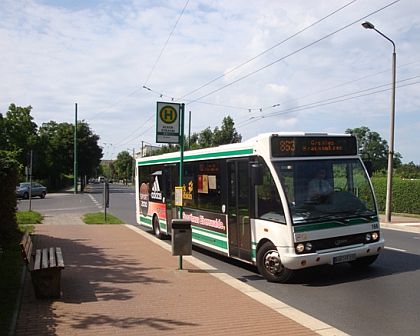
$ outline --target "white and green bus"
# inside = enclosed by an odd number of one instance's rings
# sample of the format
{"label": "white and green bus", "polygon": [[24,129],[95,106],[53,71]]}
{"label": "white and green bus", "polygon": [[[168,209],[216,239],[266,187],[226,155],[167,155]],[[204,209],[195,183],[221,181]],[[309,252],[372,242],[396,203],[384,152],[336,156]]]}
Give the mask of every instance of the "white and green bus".
{"label": "white and green bus", "polygon": [[[290,280],[295,270],[320,265],[348,262],[355,266],[364,267],[373,263],[385,246],[381,233],[375,198],[367,169],[358,154],[356,138],[347,134],[301,133],[261,134],[245,142],[204,149],[186,151],[184,155],[183,176],[183,218],[191,221],[193,243],[224,255],[257,265],[258,270],[267,280],[275,282],[286,282]],[[179,217],[175,204],[175,188],[178,184],[180,152],[148,157],[136,157],[136,214],[137,222],[154,230],[155,235],[160,238],[171,233],[171,220]]]}

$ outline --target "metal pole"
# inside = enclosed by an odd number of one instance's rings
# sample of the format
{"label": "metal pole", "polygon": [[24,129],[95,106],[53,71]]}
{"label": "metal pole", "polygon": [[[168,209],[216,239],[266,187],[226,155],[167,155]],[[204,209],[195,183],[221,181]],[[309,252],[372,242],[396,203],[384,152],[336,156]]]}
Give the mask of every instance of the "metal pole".
{"label": "metal pole", "polygon": [[188,149],[191,149],[191,111],[189,111],[189,129],[188,144]]}
{"label": "metal pole", "polygon": [[392,90],[391,105],[390,128],[390,140],[388,156],[388,162],[387,185],[386,204],[386,208],[385,212],[386,222],[391,222],[392,204],[392,194],[393,172],[394,145],[395,117],[395,98],[396,76],[396,58],[395,45],[392,41],[394,48],[392,62]]}
{"label": "metal pole", "polygon": [[77,152],[77,103],[75,103],[75,117],[74,136],[74,194],[77,194]]}
{"label": "metal pole", "polygon": [[31,148],[30,155],[30,160],[29,177],[29,183],[30,181],[29,190],[29,211],[32,211],[31,207],[32,195],[32,175],[33,155],[33,151]]}
{"label": "metal pole", "polygon": [[385,219],[387,223],[391,222],[392,202],[392,191],[393,169],[394,148],[395,114],[395,97],[396,75],[396,47],[394,42],[387,36],[375,28],[373,24],[367,21],[361,24],[365,29],[373,29],[379,34],[390,42],[391,42],[393,46],[392,69],[392,86],[391,105],[390,128],[390,136],[388,156],[387,186],[386,200],[385,215]]}
{"label": "metal pole", "polygon": [[133,155],[132,170],[132,185],[134,185],[135,177],[135,148],[133,148],[132,151]]}
{"label": "metal pole", "polygon": [[[183,184],[183,172],[184,150],[184,112],[185,104],[181,104],[180,107],[180,156],[179,177],[179,184],[182,188]],[[182,255],[180,255],[179,258],[179,270],[183,270],[183,262]],[[183,217],[183,206],[179,206],[179,218],[182,219]]]}

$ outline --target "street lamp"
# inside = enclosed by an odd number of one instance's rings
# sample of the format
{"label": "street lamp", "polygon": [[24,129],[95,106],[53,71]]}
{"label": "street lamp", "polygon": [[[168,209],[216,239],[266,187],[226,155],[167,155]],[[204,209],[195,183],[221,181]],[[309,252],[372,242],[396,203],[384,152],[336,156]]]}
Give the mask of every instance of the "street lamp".
{"label": "street lamp", "polygon": [[373,24],[367,21],[361,24],[365,29],[372,29],[392,43],[393,47],[392,66],[392,86],[391,105],[390,128],[390,141],[388,155],[388,162],[387,183],[386,206],[385,214],[386,216],[386,222],[391,222],[392,187],[393,169],[394,143],[394,137],[395,105],[395,96],[396,74],[396,52],[395,43],[391,39],[375,28]]}

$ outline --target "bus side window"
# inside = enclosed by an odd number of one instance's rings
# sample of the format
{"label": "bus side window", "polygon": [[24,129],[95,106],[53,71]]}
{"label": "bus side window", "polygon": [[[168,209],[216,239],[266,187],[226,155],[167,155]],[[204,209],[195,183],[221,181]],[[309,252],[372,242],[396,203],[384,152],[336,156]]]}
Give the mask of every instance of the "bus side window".
{"label": "bus side window", "polygon": [[284,215],[284,212],[280,197],[272,176],[269,170],[265,164],[263,164],[262,169],[262,184],[257,186],[257,217],[263,219],[274,221],[281,223],[286,223]]}

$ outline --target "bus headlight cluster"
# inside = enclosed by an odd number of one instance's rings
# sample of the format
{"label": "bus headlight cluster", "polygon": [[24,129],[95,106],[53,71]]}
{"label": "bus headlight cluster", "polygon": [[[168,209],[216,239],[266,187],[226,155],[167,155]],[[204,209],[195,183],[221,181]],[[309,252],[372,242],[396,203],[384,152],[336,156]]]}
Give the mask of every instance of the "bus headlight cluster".
{"label": "bus headlight cluster", "polygon": [[300,243],[295,245],[295,249],[297,253],[301,254],[303,253],[307,253],[311,252],[313,247],[312,244],[313,243],[307,242],[305,243]]}
{"label": "bus headlight cluster", "polygon": [[367,233],[365,236],[365,242],[367,243],[374,242],[378,240],[379,240],[379,232],[378,232],[374,231],[376,232]]}

